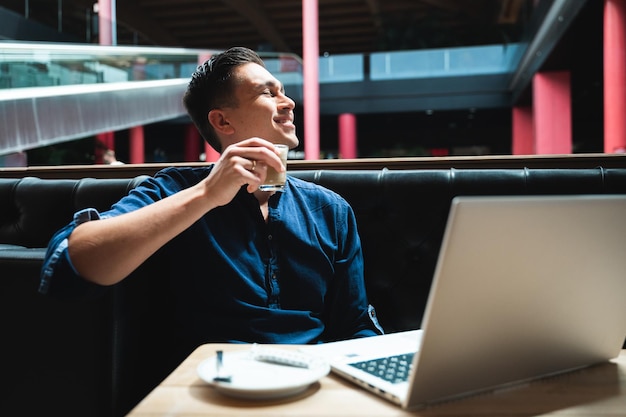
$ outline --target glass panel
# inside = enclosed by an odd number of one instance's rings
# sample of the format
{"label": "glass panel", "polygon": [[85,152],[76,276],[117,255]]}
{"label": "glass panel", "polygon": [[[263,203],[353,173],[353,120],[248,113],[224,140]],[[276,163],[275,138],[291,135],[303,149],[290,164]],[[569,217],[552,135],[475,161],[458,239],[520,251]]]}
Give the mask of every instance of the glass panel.
{"label": "glass panel", "polygon": [[346,55],[339,55],[320,57],[319,62],[319,79],[320,83],[345,82],[354,82],[363,81],[364,77],[364,70],[363,66],[364,58],[363,54],[350,54]]}
{"label": "glass panel", "polygon": [[371,80],[383,80],[464,75],[510,73],[514,71],[523,51],[521,44],[510,44],[506,45],[495,45],[410,51],[377,53],[373,53],[370,58]]}
{"label": "glass panel", "polygon": [[[25,43],[0,43],[0,88],[4,89],[34,87],[121,82],[132,81],[189,78],[197,66],[200,57],[207,57],[219,51],[176,48],[126,47],[117,46],[113,47],[92,45]],[[272,73],[284,83],[301,83],[302,64],[297,55],[259,53]]]}

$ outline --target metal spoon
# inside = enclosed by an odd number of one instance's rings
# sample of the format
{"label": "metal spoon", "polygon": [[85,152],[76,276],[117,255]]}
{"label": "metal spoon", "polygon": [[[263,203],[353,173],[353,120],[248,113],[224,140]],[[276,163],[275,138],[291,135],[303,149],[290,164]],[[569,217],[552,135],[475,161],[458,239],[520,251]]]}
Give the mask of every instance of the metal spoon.
{"label": "metal spoon", "polygon": [[216,382],[231,382],[231,376],[229,375],[223,375],[223,351],[221,350],[217,350],[216,353],[216,376],[212,379]]}

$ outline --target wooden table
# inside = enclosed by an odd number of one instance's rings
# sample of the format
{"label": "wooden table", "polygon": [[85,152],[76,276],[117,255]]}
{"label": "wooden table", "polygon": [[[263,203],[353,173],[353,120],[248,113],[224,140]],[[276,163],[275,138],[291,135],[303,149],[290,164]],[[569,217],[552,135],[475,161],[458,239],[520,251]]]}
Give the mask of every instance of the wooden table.
{"label": "wooden table", "polygon": [[330,374],[311,386],[308,390],[292,398],[266,401],[243,400],[226,397],[207,385],[197,376],[196,369],[201,361],[214,355],[217,350],[232,351],[250,348],[246,345],[207,344],[197,348],[184,362],[129,413],[131,417],[160,416],[341,416],[365,417],[369,416],[533,416],[549,414],[553,416],[626,416],[626,350],[622,351],[619,357],[608,363],[561,375],[542,379],[533,382],[499,391],[482,394],[450,402],[435,405],[413,412],[406,411],[334,375]]}

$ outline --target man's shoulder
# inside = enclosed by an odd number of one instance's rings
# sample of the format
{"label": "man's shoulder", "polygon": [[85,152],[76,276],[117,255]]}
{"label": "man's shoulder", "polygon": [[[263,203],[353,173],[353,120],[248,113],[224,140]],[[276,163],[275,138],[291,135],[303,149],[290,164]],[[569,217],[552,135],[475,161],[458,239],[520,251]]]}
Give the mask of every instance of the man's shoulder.
{"label": "man's shoulder", "polygon": [[304,180],[294,176],[288,175],[287,178],[290,186],[303,191],[304,192],[317,193],[333,195],[337,194],[335,192],[316,183]]}
{"label": "man's shoulder", "polygon": [[290,187],[294,194],[300,195],[302,198],[311,199],[328,203],[333,203],[343,205],[347,205],[348,204],[344,198],[336,192],[321,185],[292,176],[288,176],[288,182]]}
{"label": "man's shoulder", "polygon": [[156,173],[153,178],[157,181],[173,181],[184,187],[194,185],[204,179],[209,173],[213,165],[198,167],[177,166],[164,168]]}

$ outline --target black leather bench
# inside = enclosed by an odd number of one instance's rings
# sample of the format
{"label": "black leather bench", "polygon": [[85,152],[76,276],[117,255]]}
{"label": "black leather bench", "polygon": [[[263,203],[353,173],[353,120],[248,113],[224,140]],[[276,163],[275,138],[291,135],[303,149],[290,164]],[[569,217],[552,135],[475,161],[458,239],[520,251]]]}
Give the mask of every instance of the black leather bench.
{"label": "black leather bench", "polygon": [[[0,302],[5,358],[4,377],[8,384],[0,405],[0,415],[116,416],[125,414],[182,360],[192,347],[179,345],[174,337],[173,302],[168,296],[167,286],[160,277],[158,252],[131,276],[99,297],[77,300],[56,300],[38,294],[39,271],[45,247],[54,232],[69,222],[74,212],[85,207],[107,208],[140,182],[143,177],[124,179],[45,180],[34,178],[0,178]],[[380,322],[388,332],[419,328],[452,198],[458,195],[626,194],[626,168],[516,169],[330,170],[294,171],[289,174],[324,185],[344,196],[355,209],[364,252],[366,285],[371,302],[376,306]]]}

